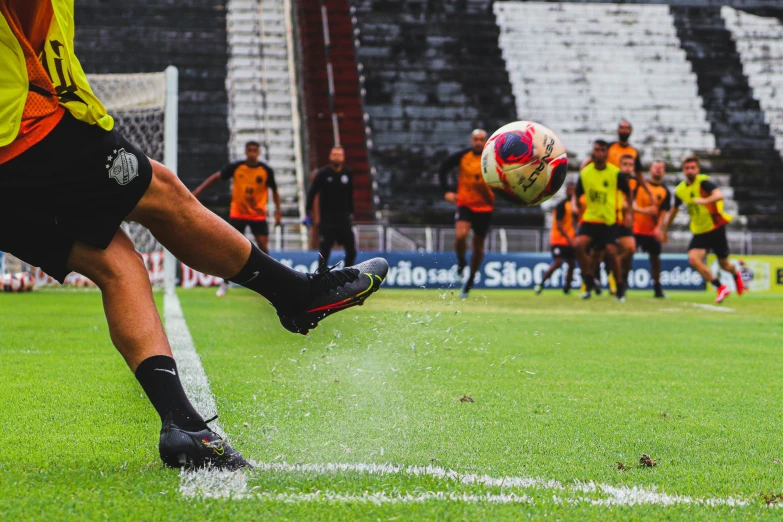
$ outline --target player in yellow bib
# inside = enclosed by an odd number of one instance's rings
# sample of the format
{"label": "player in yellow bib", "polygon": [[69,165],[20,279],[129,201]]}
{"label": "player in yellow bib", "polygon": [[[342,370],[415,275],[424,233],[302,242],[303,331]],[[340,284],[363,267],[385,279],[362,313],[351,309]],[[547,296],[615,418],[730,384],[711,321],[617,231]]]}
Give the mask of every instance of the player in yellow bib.
{"label": "player in yellow bib", "polygon": [[201,205],[171,170],[147,157],[114,128],[114,121],[91,90],[87,78],[74,52],[74,0],[0,0],[0,194],[34,194],[34,203],[25,197],[6,197],[0,207],[0,251],[9,252],[62,282],[72,270],[93,280],[100,289],[112,341],[136,377],[162,421],[159,443],[159,455],[167,466],[211,467],[234,470],[250,464],[209,427],[186,397],[153,297],[148,271],[131,240],[120,227],[124,219],[138,222],[150,230],[157,240],[193,269],[233,281],[264,296],[275,308],[284,327],[293,332],[305,333],[329,314],[359,304],[378,289],[389,267],[385,260],[375,259],[343,270],[307,275],[290,269],[261,252],[230,225]]}
{"label": "player in yellow bib", "polygon": [[735,279],[738,294],[742,294],[744,287],[739,271],[729,261],[729,248],[726,233],[726,225],[734,218],[723,211],[723,192],[710,180],[709,176],[700,173],[700,164],[697,157],[691,156],[684,159],[682,169],[686,179],[676,187],[674,206],[663,229],[663,239],[664,245],[668,240],[668,230],[676,217],[681,205],[685,203],[690,219],[690,229],[693,235],[688,247],[689,261],[692,267],[700,273],[705,281],[709,281],[717,290],[716,303],[720,303],[730,294],[730,290],[710,271],[705,262],[707,252],[711,250],[717,257],[721,269],[730,272]]}
{"label": "player in yellow bib", "polygon": [[[575,245],[581,271],[581,276],[586,286],[586,291],[582,294],[582,299],[589,299],[596,286],[594,276],[595,255],[600,259],[605,253],[612,270],[617,274],[621,273],[620,261],[617,255],[616,238],[616,213],[618,192],[624,194],[630,200],[630,192],[627,179],[619,175],[620,169],[607,162],[608,143],[602,140],[595,140],[593,148],[592,161],[581,170],[572,205],[577,206],[581,194],[586,195],[586,207],[582,216],[582,223],[578,229]],[[625,287],[622,281],[618,281],[616,294],[618,301],[625,301]],[[593,253],[587,253],[591,248]]]}

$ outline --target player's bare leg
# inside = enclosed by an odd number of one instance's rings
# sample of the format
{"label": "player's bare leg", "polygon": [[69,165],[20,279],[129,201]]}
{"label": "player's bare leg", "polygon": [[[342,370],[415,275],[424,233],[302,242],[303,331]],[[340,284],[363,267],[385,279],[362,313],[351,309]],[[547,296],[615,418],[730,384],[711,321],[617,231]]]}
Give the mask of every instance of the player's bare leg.
{"label": "player's bare leg", "polygon": [[[563,257],[556,257],[542,277],[540,284],[536,285],[535,290],[536,295],[540,295],[546,282],[557,269],[561,267],[564,261]],[[572,267],[568,269],[572,272]],[[570,285],[570,279],[569,281],[569,287]]]}
{"label": "player's bare leg", "polygon": [[454,245],[457,258],[458,276],[458,280],[460,280],[463,272],[467,265],[466,252],[467,254],[467,238],[471,228],[471,224],[469,221],[461,220],[456,222],[455,229],[455,241]]}
{"label": "player's bare leg", "polygon": [[209,465],[231,470],[249,466],[243,457],[218,435],[210,430],[204,420],[194,408],[185,394],[172,353],[154,302],[147,269],[129,237],[120,229],[107,248],[103,250],[80,243],[74,244],[69,257],[67,267],[90,278],[101,290],[106,318],[113,343],[135,375],[160,417],[162,424],[159,448],[161,458],[167,465],[178,467],[187,465],[197,467]]}
{"label": "player's bare leg", "polygon": [[259,249],[266,254],[269,254],[269,235],[254,235],[255,239]]}
{"label": "player's bare leg", "polygon": [[586,290],[582,297],[584,299],[590,299],[592,289],[595,285],[594,280],[594,260],[593,255],[588,254],[588,250],[592,241],[592,237],[585,235],[578,235],[575,239],[574,245],[576,250],[577,258],[581,271],[581,276],[586,288]]}
{"label": "player's bare leg", "polygon": [[627,285],[629,274],[633,264],[633,256],[636,250],[636,239],[632,236],[627,236],[619,239],[619,254],[621,257],[622,283]]}
{"label": "player's bare leg", "polygon": [[625,300],[625,283],[622,279],[622,275],[618,281],[617,275],[622,273],[621,262],[616,245],[612,244],[606,244],[606,257],[610,266],[606,269],[610,269],[614,272],[616,281],[616,299],[621,302]]}
{"label": "player's bare leg", "polygon": [[718,294],[716,299],[716,303],[720,303],[729,295],[730,291],[724,286],[720,284],[719,280],[709,269],[704,261],[708,252],[704,249],[692,249],[688,251],[689,261],[690,265],[701,275],[705,282],[711,283],[716,289]]}
{"label": "player's bare leg", "polygon": [[470,263],[470,272],[467,280],[461,291],[460,296],[462,299],[466,299],[474,283],[477,274],[480,268],[484,258],[485,242],[485,238],[474,233],[472,243],[472,251]]}
{"label": "player's bare leg", "polygon": [[565,280],[563,287],[563,291],[566,295],[570,293],[571,286],[575,269],[576,262],[575,258],[571,258],[567,260],[568,267]]}
{"label": "player's bare leg", "polygon": [[660,298],[664,297],[660,284],[661,266],[661,260],[660,255],[653,255],[649,255],[649,259],[651,270],[651,275],[654,282],[655,288],[655,296]]}
{"label": "player's bare leg", "polygon": [[313,276],[302,274],[283,265],[262,252],[233,227],[204,207],[168,168],[152,160],[153,174],[150,186],[128,219],[139,222],[150,230],[157,240],[179,259],[196,270],[235,282],[262,295],[275,307],[284,327],[290,331],[305,334],[327,316],[340,310],[363,303],[371,294],[378,290],[388,270],[388,262],[379,258],[367,261],[355,267],[332,272],[325,271]]}

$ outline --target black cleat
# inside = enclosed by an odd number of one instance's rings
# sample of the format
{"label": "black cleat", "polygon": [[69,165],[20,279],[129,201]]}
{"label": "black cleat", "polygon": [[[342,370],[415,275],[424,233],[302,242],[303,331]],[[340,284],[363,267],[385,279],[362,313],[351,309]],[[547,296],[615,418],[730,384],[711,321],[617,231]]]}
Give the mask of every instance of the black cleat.
{"label": "black cleat", "polygon": [[308,303],[300,313],[290,314],[284,314],[278,313],[282,325],[291,332],[306,335],[310,329],[314,329],[322,319],[334,313],[354,306],[363,304],[368,297],[379,289],[387,274],[389,267],[388,262],[381,258],[374,258],[356,265],[340,270],[334,270],[334,267],[320,270],[314,274],[310,274],[311,282],[311,290]]}
{"label": "black cleat", "polygon": [[178,427],[169,416],[164,423],[161,430],[159,442],[159,451],[160,457],[164,464],[173,468],[183,468],[194,469],[209,468],[233,471],[243,468],[252,468],[251,464],[247,461],[222,438],[216,433],[207,427],[197,431],[189,431]]}
{"label": "black cleat", "polygon": [[663,291],[661,285],[657,284],[654,287],[654,298],[663,299],[667,298]]}

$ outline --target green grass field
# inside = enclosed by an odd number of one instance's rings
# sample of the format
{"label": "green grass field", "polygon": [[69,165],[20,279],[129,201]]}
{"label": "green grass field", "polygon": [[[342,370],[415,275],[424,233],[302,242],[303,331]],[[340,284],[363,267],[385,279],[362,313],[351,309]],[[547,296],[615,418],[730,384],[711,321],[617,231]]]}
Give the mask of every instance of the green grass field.
{"label": "green grass field", "polygon": [[[780,518],[777,495],[783,492],[783,352],[783,296],[755,295],[727,299],[724,313],[694,305],[711,303],[712,293],[676,293],[663,302],[635,292],[624,305],[604,297],[585,302],[553,292],[537,297],[530,292],[476,291],[466,303],[445,291],[382,291],[364,305],[329,318],[308,338],[285,333],[268,304],[248,291],[236,290],[219,300],[210,289],[179,292],[184,313],[217,402],[221,424],[237,449],[261,466],[256,471],[204,480],[161,467],[156,453],[159,419],[109,340],[99,294],[94,291],[41,291],[31,294],[0,294],[0,363],[3,443],[0,447],[0,517],[6,520],[307,519],[491,519],[550,518],[583,520],[648,519]],[[643,453],[657,461],[655,468],[638,464]],[[329,470],[327,464],[346,464],[342,471]],[[483,477],[512,477],[503,484]],[[399,466],[381,470],[371,464]]]}

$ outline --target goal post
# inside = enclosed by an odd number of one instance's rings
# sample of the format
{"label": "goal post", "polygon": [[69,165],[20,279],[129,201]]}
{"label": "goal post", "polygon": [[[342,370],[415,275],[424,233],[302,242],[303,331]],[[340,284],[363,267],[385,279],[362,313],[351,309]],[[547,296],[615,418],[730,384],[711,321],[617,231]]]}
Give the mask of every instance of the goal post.
{"label": "goal post", "polygon": [[[100,74],[88,75],[88,80],[93,91],[115,121],[115,129],[149,157],[165,164],[173,171],[177,173],[178,133],[178,72],[176,67],[170,65],[165,71],[153,73],[113,74]],[[144,258],[153,285],[161,286],[171,293],[176,285],[176,274],[177,262],[173,255],[165,251],[149,231],[138,223],[126,222],[121,225]],[[9,254],[0,254],[0,274],[19,271],[35,273],[37,284],[47,283],[48,277]]]}

